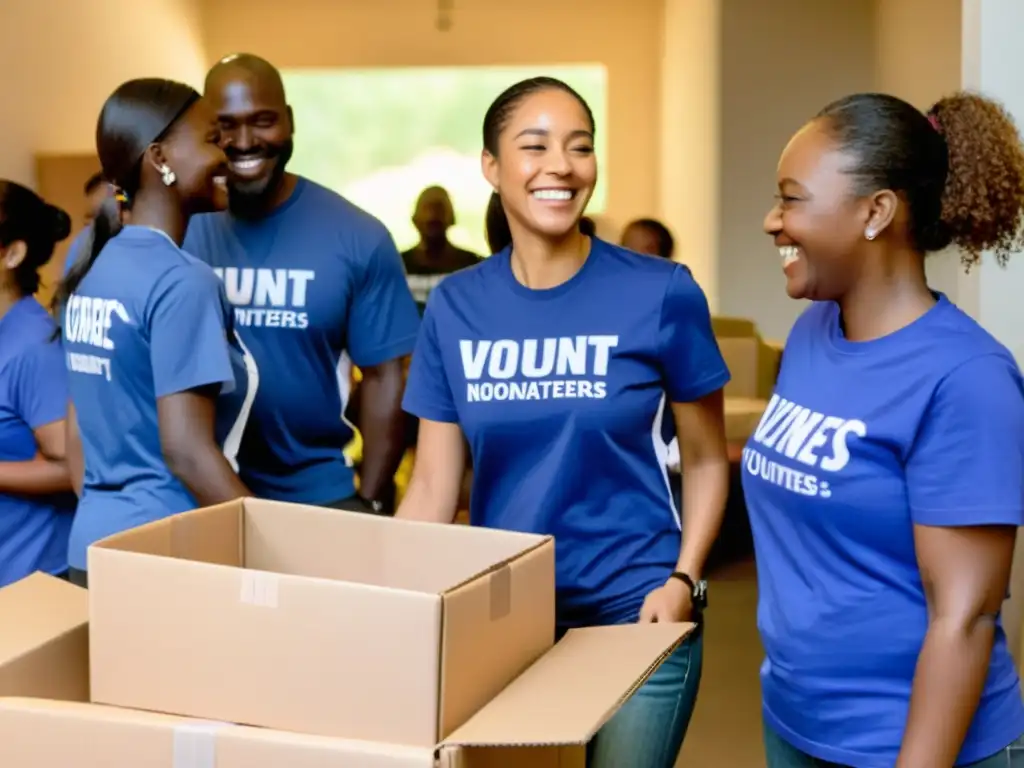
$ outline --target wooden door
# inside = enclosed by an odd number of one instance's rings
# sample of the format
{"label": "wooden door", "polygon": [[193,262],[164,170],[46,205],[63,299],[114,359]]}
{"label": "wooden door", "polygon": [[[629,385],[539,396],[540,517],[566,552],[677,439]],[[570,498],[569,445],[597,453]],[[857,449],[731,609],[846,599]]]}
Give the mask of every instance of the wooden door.
{"label": "wooden door", "polygon": [[36,155],[37,191],[44,200],[65,210],[72,218],[72,234],[68,239],[58,245],[50,262],[43,270],[41,285],[37,298],[46,306],[49,301],[62,274],[70,243],[74,237],[84,227],[87,204],[84,186],[89,177],[100,169],[98,158],[89,152],[84,154]]}

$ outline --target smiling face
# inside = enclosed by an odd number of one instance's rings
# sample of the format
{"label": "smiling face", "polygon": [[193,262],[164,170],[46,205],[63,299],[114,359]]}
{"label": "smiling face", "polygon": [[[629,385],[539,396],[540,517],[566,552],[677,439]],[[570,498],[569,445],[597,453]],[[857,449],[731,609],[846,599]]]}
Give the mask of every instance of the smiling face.
{"label": "smiling face", "polygon": [[208,80],[206,94],[217,113],[222,145],[229,161],[228,184],[233,205],[244,200],[264,200],[275,193],[280,185],[293,149],[291,115],[279,82],[238,68],[228,67]]}
{"label": "smiling face", "polygon": [[572,94],[558,88],[548,88],[524,96],[514,107],[498,138],[497,154],[484,150],[482,162],[485,177],[498,192],[511,226],[550,239],[559,239],[578,232],[578,223],[593,192],[597,177],[593,127],[584,107]]}
{"label": "smiling face", "polygon": [[177,180],[174,186],[189,213],[203,213],[223,209],[225,178],[227,171],[225,155],[219,145],[219,134],[216,115],[206,99],[199,99],[180,118],[160,148],[168,166],[174,171]]}
{"label": "smiling face", "polygon": [[874,235],[869,225],[879,217],[875,199],[856,195],[855,177],[849,173],[855,159],[839,149],[821,121],[813,121],[800,130],[791,140],[783,152],[778,167],[778,201],[769,212],[764,223],[765,231],[772,236],[782,261],[788,295],[793,299],[833,300],[844,294],[863,266],[868,234]]}

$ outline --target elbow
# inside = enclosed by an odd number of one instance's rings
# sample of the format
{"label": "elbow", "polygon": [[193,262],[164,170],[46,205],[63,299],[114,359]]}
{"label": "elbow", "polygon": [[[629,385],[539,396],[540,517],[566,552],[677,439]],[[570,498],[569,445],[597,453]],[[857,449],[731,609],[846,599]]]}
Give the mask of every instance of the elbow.
{"label": "elbow", "polygon": [[929,621],[928,634],[942,638],[947,643],[953,643],[959,645],[970,645],[974,643],[980,643],[984,645],[990,645],[994,637],[997,620],[997,612],[989,612],[980,607],[974,610],[967,610],[954,613],[934,615]]}
{"label": "elbow", "polygon": [[209,463],[211,452],[215,447],[209,441],[190,439],[186,436],[170,436],[162,441],[162,451],[165,463],[169,471],[190,488],[194,488],[200,483],[203,467]]}

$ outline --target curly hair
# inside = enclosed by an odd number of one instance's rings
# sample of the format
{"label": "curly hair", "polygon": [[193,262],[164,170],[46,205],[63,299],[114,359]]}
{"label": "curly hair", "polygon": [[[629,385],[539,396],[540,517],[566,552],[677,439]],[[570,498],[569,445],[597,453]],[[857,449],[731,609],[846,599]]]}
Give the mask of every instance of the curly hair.
{"label": "curly hair", "polygon": [[979,262],[983,251],[992,251],[1000,264],[1004,264],[1011,253],[1021,250],[1024,245],[1024,149],[1015,122],[1001,104],[975,94],[961,93],[940,100],[929,111],[948,148],[949,168],[942,200],[941,220],[948,229],[952,240],[963,250],[963,257],[967,265]]}
{"label": "curly hair", "polygon": [[887,188],[901,195],[908,209],[911,242],[923,253],[940,251],[952,244],[959,246],[966,268],[980,262],[982,253],[989,250],[1003,266],[1011,253],[1024,247],[1024,146],[1013,120],[1001,105],[975,93],[959,92],[938,101],[926,114],[901,99],[885,94],[857,94],[832,103],[819,114],[842,147],[856,159],[849,172],[856,177],[861,195]]}

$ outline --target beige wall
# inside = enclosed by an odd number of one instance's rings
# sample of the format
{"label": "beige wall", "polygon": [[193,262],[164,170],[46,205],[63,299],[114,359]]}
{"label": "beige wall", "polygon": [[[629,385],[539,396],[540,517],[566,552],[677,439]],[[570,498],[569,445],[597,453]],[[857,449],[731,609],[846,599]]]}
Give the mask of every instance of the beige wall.
{"label": "beige wall", "polygon": [[196,83],[205,71],[206,58],[203,50],[198,10],[200,0],[33,0],[27,2],[0,0],[0,48],[4,55],[3,73],[0,77],[0,101],[7,111],[0,127],[0,177],[34,184],[34,158],[36,152],[69,153],[93,150],[96,117],[104,99],[121,82],[132,77],[151,76],[174,77]]}
{"label": "beige wall", "polygon": [[632,217],[648,215],[657,210],[659,181],[657,163],[659,144],[659,45],[663,0],[523,0],[513,3],[484,1],[455,3],[454,24],[446,33],[435,29],[436,3],[425,0],[289,0],[285,14],[280,0],[220,0],[203,4],[206,49],[213,58],[241,50],[256,52],[282,67],[313,66],[426,66],[603,62],[608,70],[608,126],[598,126],[598,139],[607,142],[608,162],[602,170],[609,184],[605,222],[614,231]]}
{"label": "beige wall", "polygon": [[762,228],[762,221],[775,195],[775,171],[779,155],[793,132],[831,100],[851,93],[874,89],[874,8],[872,0],[722,0],[721,170],[718,280],[719,312],[755,318],[764,336],[783,339],[804,305],[787,298],[778,255]]}

